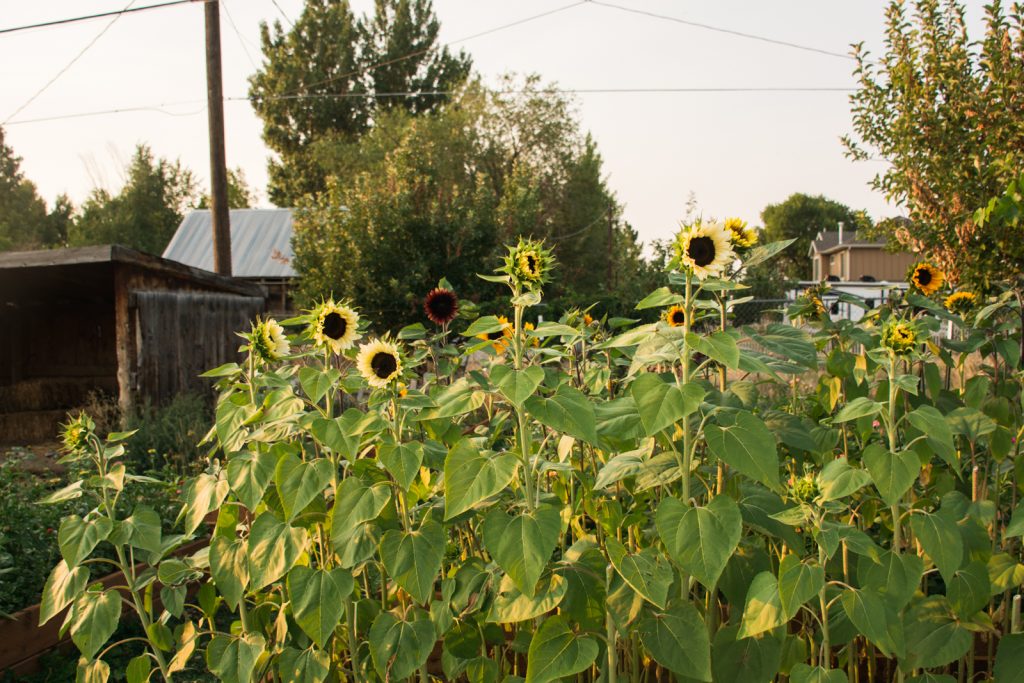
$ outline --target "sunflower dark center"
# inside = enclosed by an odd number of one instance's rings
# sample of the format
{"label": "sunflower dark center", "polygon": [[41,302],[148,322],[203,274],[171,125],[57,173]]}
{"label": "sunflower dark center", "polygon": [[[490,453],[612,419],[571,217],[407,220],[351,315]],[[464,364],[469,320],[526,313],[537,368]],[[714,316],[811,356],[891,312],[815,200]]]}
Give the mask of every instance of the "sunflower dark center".
{"label": "sunflower dark center", "polygon": [[526,258],[528,271],[532,274],[536,273],[538,268],[536,256],[527,253]]}
{"label": "sunflower dark center", "polygon": [[699,267],[705,267],[714,261],[716,253],[714,241],[710,237],[702,236],[698,236],[690,239],[687,249],[687,253],[690,259]]}
{"label": "sunflower dark center", "polygon": [[932,280],[932,275],[929,269],[922,268],[917,271],[917,279],[920,285],[925,286],[929,285]]}
{"label": "sunflower dark center", "polygon": [[337,312],[331,312],[326,315],[323,322],[323,331],[324,335],[332,339],[337,340],[341,338],[345,335],[347,328],[347,320]]}
{"label": "sunflower dark center", "polygon": [[487,333],[487,339],[492,341],[500,339],[504,336],[504,332],[501,330],[496,331]]}
{"label": "sunflower dark center", "polygon": [[443,320],[447,320],[454,312],[456,304],[455,299],[451,294],[444,292],[439,292],[430,297],[427,302],[428,309],[435,319]]}
{"label": "sunflower dark center", "polygon": [[683,311],[674,311],[671,315],[671,320],[674,324],[681,325],[685,322],[685,315]]}
{"label": "sunflower dark center", "polygon": [[381,379],[388,379],[394,373],[397,368],[397,359],[391,353],[385,352],[379,352],[372,357],[370,364],[371,368],[376,376]]}

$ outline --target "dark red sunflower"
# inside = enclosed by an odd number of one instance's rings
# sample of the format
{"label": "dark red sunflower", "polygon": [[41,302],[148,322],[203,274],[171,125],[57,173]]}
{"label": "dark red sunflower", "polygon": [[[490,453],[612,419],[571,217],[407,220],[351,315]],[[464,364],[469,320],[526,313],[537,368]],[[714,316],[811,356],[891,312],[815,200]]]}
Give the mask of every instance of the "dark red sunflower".
{"label": "dark red sunflower", "polygon": [[458,300],[456,295],[453,291],[442,288],[435,288],[428,293],[424,302],[424,310],[428,318],[437,325],[445,325],[453,321],[458,312]]}

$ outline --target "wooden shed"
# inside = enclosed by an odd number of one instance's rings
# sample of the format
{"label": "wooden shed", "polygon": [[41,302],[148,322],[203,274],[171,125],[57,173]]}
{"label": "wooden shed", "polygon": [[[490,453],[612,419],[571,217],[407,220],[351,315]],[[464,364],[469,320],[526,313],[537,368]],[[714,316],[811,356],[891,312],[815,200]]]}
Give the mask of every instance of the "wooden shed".
{"label": "wooden shed", "polygon": [[144,401],[160,406],[178,393],[209,390],[209,382],[197,376],[205,370],[237,358],[240,340],[235,333],[248,328],[251,320],[265,309],[266,290],[257,284],[243,282],[116,245],[0,254],[0,443],[24,444],[53,439],[68,410],[82,405],[92,391],[116,398],[123,412]]}

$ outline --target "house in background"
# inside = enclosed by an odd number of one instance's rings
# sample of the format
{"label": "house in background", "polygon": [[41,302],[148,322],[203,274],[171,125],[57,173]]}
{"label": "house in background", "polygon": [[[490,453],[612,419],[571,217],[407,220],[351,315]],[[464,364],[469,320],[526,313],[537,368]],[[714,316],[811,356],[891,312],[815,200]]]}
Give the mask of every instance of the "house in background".
{"label": "house in background", "polygon": [[905,280],[907,271],[916,260],[915,255],[905,252],[890,252],[885,250],[885,240],[860,239],[857,230],[846,229],[840,224],[838,231],[820,231],[810,247],[809,255],[812,260],[812,281],[829,280],[843,282],[901,282]]}
{"label": "house in background", "polygon": [[[232,277],[263,286],[268,291],[267,308],[269,313],[279,316],[292,311],[291,291],[299,276],[293,266],[294,254],[292,248],[293,221],[291,209],[232,209],[230,215]],[[187,214],[164,251],[163,258],[205,270],[213,270],[212,218],[209,210],[195,210]]]}

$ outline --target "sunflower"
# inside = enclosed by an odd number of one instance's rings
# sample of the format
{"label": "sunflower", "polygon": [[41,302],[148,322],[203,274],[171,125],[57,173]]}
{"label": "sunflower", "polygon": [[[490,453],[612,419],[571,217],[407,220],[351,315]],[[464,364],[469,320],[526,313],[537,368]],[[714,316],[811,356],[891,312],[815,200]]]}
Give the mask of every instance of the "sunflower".
{"label": "sunflower", "polygon": [[95,425],[91,418],[84,412],[80,412],[77,416],[70,420],[67,424],[61,425],[61,437],[63,449],[67,452],[72,453],[80,450],[86,446],[88,434],[95,430]]}
{"label": "sunflower", "polygon": [[539,280],[542,274],[540,257],[536,250],[530,249],[522,251],[518,254],[517,263],[520,275],[527,280],[534,281]]}
{"label": "sunflower", "polygon": [[906,354],[913,350],[917,344],[917,332],[913,326],[909,323],[904,321],[892,321],[883,328],[881,340],[882,346],[891,350],[897,354]]}
{"label": "sunflower", "polygon": [[911,268],[909,279],[911,285],[925,295],[930,296],[939,290],[943,285],[945,280],[945,276],[943,272],[929,262],[919,262]]}
{"label": "sunflower", "polygon": [[[540,339],[537,337],[530,337],[528,344],[535,347],[539,347]],[[535,329],[535,325],[531,322],[524,322],[523,327],[524,331],[531,331]],[[510,328],[509,333],[510,337],[512,333]]]}
{"label": "sunflower", "polygon": [[502,354],[508,348],[513,332],[512,326],[506,317],[499,315],[497,319],[502,325],[501,329],[496,331],[478,334],[476,338],[492,341],[492,345],[496,354]]}
{"label": "sunflower", "polygon": [[758,240],[758,235],[755,229],[748,226],[746,222],[739,218],[734,217],[726,219],[724,226],[729,232],[731,243],[734,249],[744,249],[752,247]]}
{"label": "sunflower", "polygon": [[949,295],[945,298],[944,303],[945,308],[952,313],[962,315],[967,313],[977,304],[977,296],[972,292],[964,291],[960,291]]}
{"label": "sunflower", "polygon": [[721,277],[726,269],[735,259],[735,253],[731,247],[730,233],[721,223],[701,221],[689,226],[684,226],[675,239],[674,247],[678,261],[683,268],[692,272],[700,281],[710,277]]}
{"label": "sunflower", "polygon": [[310,311],[312,319],[310,331],[310,335],[317,346],[330,348],[336,355],[352,347],[354,343],[360,336],[357,329],[359,317],[355,310],[347,305],[337,303],[332,299],[323,302]]}
{"label": "sunflower", "polygon": [[583,314],[583,322],[585,326],[589,326],[593,325],[595,321],[593,317],[588,313]]}
{"label": "sunflower", "polygon": [[431,290],[427,295],[424,302],[424,310],[428,318],[437,325],[445,325],[451,322],[458,314],[458,299],[454,292],[448,289],[439,287]]}
{"label": "sunflower", "polygon": [[357,367],[360,373],[370,386],[377,388],[384,388],[401,375],[403,368],[401,357],[397,345],[389,341],[378,339],[361,345],[356,361]]}
{"label": "sunflower", "polygon": [[525,240],[521,238],[516,246],[508,248],[509,252],[504,265],[499,271],[510,275],[512,287],[519,288],[538,289],[541,285],[549,280],[550,272],[554,264],[554,259],[550,250],[544,248],[543,242],[532,240]]}
{"label": "sunflower", "polygon": [[267,362],[277,360],[289,353],[290,345],[281,325],[271,318],[264,320],[257,318],[248,337],[250,342],[250,352],[260,359]]}
{"label": "sunflower", "polygon": [[663,317],[664,321],[669,325],[673,327],[680,327],[684,326],[686,318],[686,312],[684,307],[679,305],[675,305],[666,310]]}

